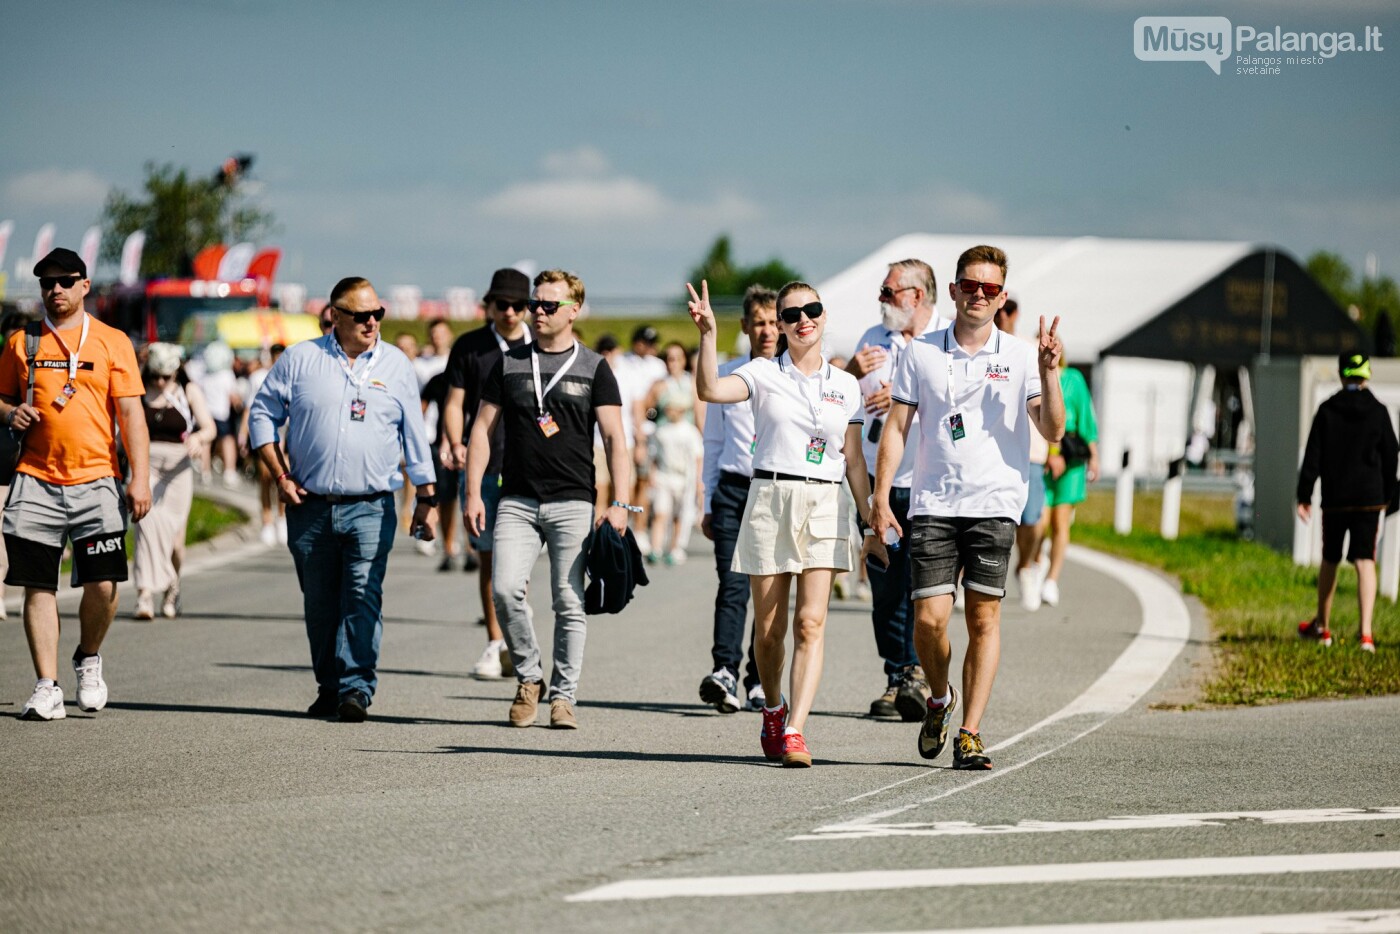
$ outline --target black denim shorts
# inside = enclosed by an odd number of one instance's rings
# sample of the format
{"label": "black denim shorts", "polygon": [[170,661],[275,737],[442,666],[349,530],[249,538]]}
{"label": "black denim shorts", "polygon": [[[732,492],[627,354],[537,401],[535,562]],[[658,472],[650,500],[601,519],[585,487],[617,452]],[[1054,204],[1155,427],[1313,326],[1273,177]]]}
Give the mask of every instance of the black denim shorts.
{"label": "black denim shorts", "polygon": [[916,600],[953,592],[961,570],[964,587],[996,597],[1004,597],[1011,550],[1017,522],[1010,518],[959,518],[918,516],[911,519],[910,556],[912,571],[912,598]]}

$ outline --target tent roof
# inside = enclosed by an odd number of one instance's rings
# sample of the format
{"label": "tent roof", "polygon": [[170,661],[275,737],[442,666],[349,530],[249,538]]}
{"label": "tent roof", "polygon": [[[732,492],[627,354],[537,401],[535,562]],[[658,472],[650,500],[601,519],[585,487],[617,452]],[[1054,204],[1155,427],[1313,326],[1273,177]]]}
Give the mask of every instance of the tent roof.
{"label": "tent roof", "polygon": [[1071,361],[1096,361],[1101,351],[1171,306],[1245,256],[1266,246],[1250,242],[1155,240],[1088,237],[1045,237],[911,234],[897,238],[817,286],[831,314],[826,340],[834,352],[848,353],[865,330],[879,321],[876,295],[889,263],[908,258],[923,259],[933,267],[938,285],[937,312],[949,318],[953,313],[947,285],[954,275],[957,257],[971,245],[989,242],[1008,253],[1008,293],[1019,302],[1022,312],[1019,337],[1033,338],[1039,315],[1062,317],[1060,328]]}

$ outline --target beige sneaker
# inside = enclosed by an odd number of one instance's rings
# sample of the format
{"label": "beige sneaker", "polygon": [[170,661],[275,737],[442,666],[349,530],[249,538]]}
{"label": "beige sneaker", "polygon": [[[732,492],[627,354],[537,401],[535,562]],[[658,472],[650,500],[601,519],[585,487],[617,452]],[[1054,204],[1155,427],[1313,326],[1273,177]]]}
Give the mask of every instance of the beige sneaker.
{"label": "beige sneaker", "polygon": [[578,729],[578,723],[574,713],[572,704],[564,698],[557,697],[550,703],[550,728],[555,729]]}
{"label": "beige sneaker", "polygon": [[520,728],[532,727],[535,721],[542,687],[542,682],[523,682],[518,685],[517,693],[510,709],[509,718],[512,726]]}

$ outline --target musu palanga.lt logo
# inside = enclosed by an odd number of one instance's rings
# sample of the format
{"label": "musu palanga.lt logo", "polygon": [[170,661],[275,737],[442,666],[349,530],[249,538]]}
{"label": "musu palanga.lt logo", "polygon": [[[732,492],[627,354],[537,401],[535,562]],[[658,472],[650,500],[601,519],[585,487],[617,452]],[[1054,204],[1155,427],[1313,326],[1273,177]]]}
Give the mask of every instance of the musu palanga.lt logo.
{"label": "musu palanga.lt logo", "polygon": [[[1176,17],[1172,16],[1138,17],[1133,26],[1134,55],[1141,61],[1202,61],[1218,75],[1221,71],[1221,64],[1235,55],[1239,66],[1314,64],[1333,59],[1341,52],[1383,52],[1380,27],[1367,26],[1361,34],[1343,31],[1288,31],[1279,26],[1263,29],[1247,25],[1234,26],[1228,18],[1215,16]],[[1283,52],[1290,57],[1269,57],[1267,62],[1257,56]]]}

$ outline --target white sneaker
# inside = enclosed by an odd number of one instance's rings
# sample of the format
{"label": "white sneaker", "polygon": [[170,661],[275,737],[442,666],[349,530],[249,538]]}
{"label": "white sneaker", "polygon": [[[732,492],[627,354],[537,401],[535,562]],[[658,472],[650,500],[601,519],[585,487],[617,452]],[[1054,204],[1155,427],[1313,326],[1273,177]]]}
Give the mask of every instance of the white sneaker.
{"label": "white sneaker", "polygon": [[873,597],[871,588],[868,582],[864,581],[858,581],[854,593],[854,597],[857,601],[864,602],[871,602]]}
{"label": "white sneaker", "polygon": [[1018,571],[1018,579],[1020,590],[1021,604],[1024,609],[1030,612],[1038,610],[1042,602],[1041,587],[1038,573],[1035,568],[1029,568]]}
{"label": "white sneaker", "polygon": [[483,680],[496,680],[503,678],[502,650],[505,646],[504,641],[490,641],[471,671],[472,677]]}
{"label": "white sneaker", "polygon": [[0,620],[5,620],[9,619],[7,610],[4,603],[3,598],[0,598]]}
{"label": "white sneaker", "polygon": [[1057,582],[1052,579],[1046,579],[1042,585],[1041,590],[1041,598],[1045,604],[1052,606],[1057,606],[1060,600],[1060,593]]}
{"label": "white sneaker", "polygon": [[77,698],[80,709],[89,712],[99,711],[105,707],[108,699],[108,689],[102,677],[102,660],[99,654],[72,663],[77,677]]}
{"label": "white sneaker", "polygon": [[669,553],[665,559],[666,563],[670,565],[681,565],[685,563],[688,557],[687,552],[680,548],[676,548]]}
{"label": "white sneaker", "polygon": [[66,712],[63,701],[63,692],[57,684],[41,685],[36,684],[33,694],[25,704],[20,714],[20,720],[53,720],[66,718]]}
{"label": "white sneaker", "polygon": [[640,551],[644,554],[650,554],[652,551],[652,544],[648,533],[643,529],[638,528],[633,530]]}
{"label": "white sneaker", "polygon": [[761,684],[755,684],[747,691],[747,706],[750,711],[762,711],[766,703],[766,697]]}
{"label": "white sneaker", "polygon": [[234,489],[239,486],[239,477],[236,471],[226,470],[222,476],[222,483],[225,488]]}
{"label": "white sneaker", "polygon": [[276,540],[278,544],[285,545],[288,543],[288,531],[286,518],[283,516],[277,519],[275,528]]}
{"label": "white sneaker", "polygon": [[276,544],[277,536],[276,528],[272,523],[262,525],[260,533],[260,539],[263,545],[267,547],[271,547]]}
{"label": "white sneaker", "polygon": [[426,557],[432,557],[436,555],[436,547],[435,542],[429,541],[415,541],[415,547],[418,553]]}
{"label": "white sneaker", "polygon": [[140,620],[150,620],[154,618],[154,606],[152,594],[148,591],[138,591],[136,604],[133,614],[133,619]]}
{"label": "white sneaker", "polygon": [[181,607],[179,583],[177,582],[167,589],[164,595],[162,607],[162,614],[165,618],[174,619],[179,615]]}

